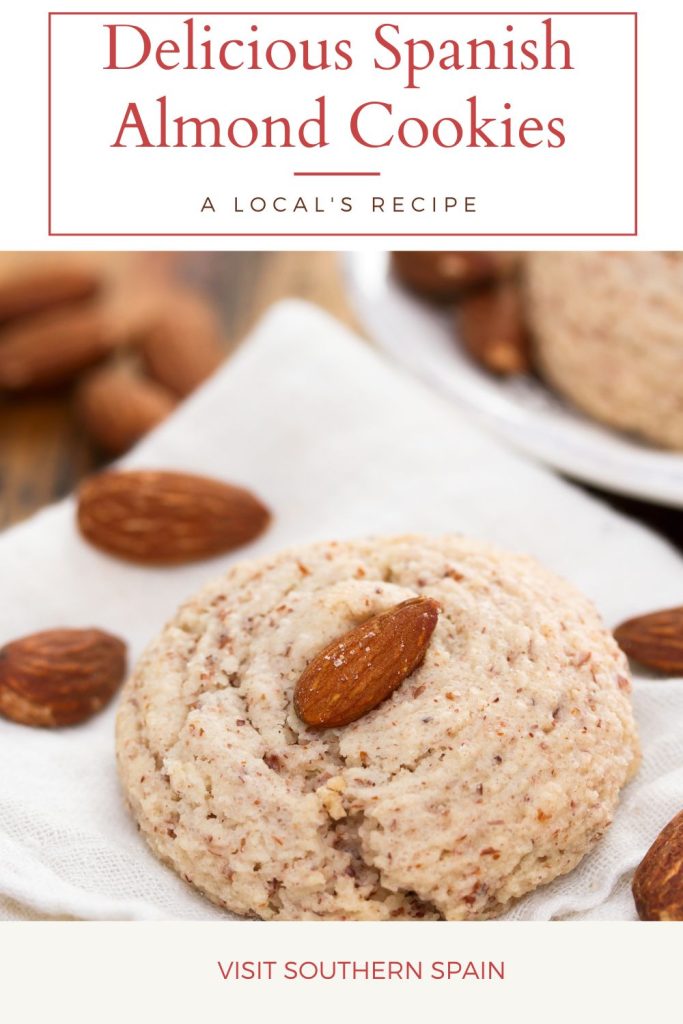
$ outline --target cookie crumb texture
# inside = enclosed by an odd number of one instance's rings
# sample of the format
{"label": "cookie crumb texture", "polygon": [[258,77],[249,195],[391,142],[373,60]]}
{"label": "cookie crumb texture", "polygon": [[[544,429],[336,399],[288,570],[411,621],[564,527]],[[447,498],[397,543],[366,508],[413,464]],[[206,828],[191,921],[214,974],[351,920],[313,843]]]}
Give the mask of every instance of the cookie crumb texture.
{"label": "cookie crumb texture", "polygon": [[683,253],[661,252],[597,252],[551,253],[533,253],[526,257],[527,311],[534,338],[534,360],[546,381],[580,409],[607,425],[632,433],[664,447],[683,450]]}
{"label": "cookie crumb texture", "polygon": [[[148,649],[127,686],[118,719],[118,756],[121,776],[135,816],[155,853],[213,901],[236,913],[270,919],[480,919],[500,915],[513,900],[573,868],[604,833],[638,758],[627,663],[588,600],[532,560],[456,537],[407,537],[300,547],[271,558],[239,564],[188,602]],[[316,732],[299,721],[292,707],[293,688],[307,663],[329,642],[365,619],[419,594],[438,600],[442,610],[423,664],[380,706],[347,727]]]}

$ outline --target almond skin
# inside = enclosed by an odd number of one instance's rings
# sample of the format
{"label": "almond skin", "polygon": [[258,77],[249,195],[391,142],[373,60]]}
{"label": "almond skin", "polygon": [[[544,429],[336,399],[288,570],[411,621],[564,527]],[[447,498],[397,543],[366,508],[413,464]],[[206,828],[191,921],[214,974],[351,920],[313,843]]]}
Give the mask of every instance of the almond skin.
{"label": "almond skin", "polygon": [[84,268],[73,268],[43,267],[18,273],[0,282],[0,324],[16,318],[38,313],[54,307],[70,303],[75,303],[92,297],[100,288],[101,282],[98,275]]}
{"label": "almond skin", "polygon": [[151,322],[140,340],[140,347],[146,370],[151,377],[179,397],[184,397],[193,391],[217,369],[224,357],[221,328],[214,309],[200,296],[190,292],[182,292],[165,298],[162,312]]}
{"label": "almond skin", "polygon": [[34,726],[53,727],[76,724],[87,719],[104,707],[123,681],[126,669],[126,646],[120,639],[98,629],[57,629],[30,635],[7,644],[0,652],[0,714],[17,723]]}
{"label": "almond skin", "polygon": [[625,653],[631,658],[643,665],[671,675],[683,675],[683,607],[677,607],[633,618],[621,624],[614,632],[615,639]]}
{"label": "almond skin", "polygon": [[177,403],[173,395],[160,385],[137,375],[131,369],[121,366],[106,366],[92,372],[80,382],[76,395],[76,409],[78,417],[91,437],[103,451],[111,455],[119,455],[125,452],[173,411]]}
{"label": "almond skin", "polygon": [[0,332],[0,389],[15,392],[49,389],[69,382],[83,370],[107,356],[119,342],[102,311],[89,305],[80,307],[70,307],[17,322]]}
{"label": "almond skin", "polygon": [[297,682],[294,693],[294,706],[297,714],[307,725],[320,728],[344,726],[362,717],[392,694],[397,688],[422,662],[438,619],[439,606],[433,599],[418,597],[404,602],[364,622],[326,646],[309,664]]}
{"label": "almond skin", "polygon": [[392,257],[392,270],[403,285],[424,298],[437,302],[456,301],[466,290],[498,280],[514,270],[519,260],[517,254],[501,252],[473,252],[469,251],[445,252],[393,252]]}
{"label": "almond skin", "polygon": [[514,280],[509,280],[489,289],[478,291],[463,299],[458,309],[457,320],[460,337],[466,349],[475,361],[491,372],[502,375],[509,375],[529,372],[531,368],[531,349],[520,289]]}
{"label": "almond skin", "polygon": [[662,831],[635,872],[632,889],[637,911],[640,919],[647,921],[683,921],[683,810]]}
{"label": "almond skin", "polygon": [[78,496],[78,525],[83,536],[95,546],[112,555],[143,564],[158,565],[183,563],[211,557],[247,543],[263,532],[270,520],[269,510],[249,491],[214,479],[176,472],[145,470],[105,472],[89,479],[81,486]]}

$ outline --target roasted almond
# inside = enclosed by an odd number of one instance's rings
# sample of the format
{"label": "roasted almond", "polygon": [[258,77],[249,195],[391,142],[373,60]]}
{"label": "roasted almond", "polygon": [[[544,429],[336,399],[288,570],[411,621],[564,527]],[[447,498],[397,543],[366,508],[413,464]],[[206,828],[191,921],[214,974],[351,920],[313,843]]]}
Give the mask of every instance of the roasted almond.
{"label": "roasted almond", "polygon": [[329,644],[311,661],[297,682],[294,693],[294,706],[298,715],[307,725],[324,728],[344,726],[360,718],[385,700],[423,661],[430,639],[438,621],[439,607],[433,599],[418,597],[404,602],[369,619]]}
{"label": "roasted almond", "polygon": [[69,725],[84,721],[100,710],[110,699],[123,680],[126,668],[126,646],[120,639],[98,629],[57,629],[29,635],[8,644],[0,650],[0,714],[15,722],[28,725],[49,727]]}
{"label": "roasted almond", "polygon": [[119,338],[112,332],[102,311],[88,305],[81,307],[70,307],[18,321],[0,332],[0,390],[17,392],[51,388],[68,382],[83,370],[102,359],[118,344]]}
{"label": "roasted almond", "polygon": [[443,302],[456,300],[468,289],[490,283],[503,277],[512,272],[520,260],[516,253],[495,252],[449,251],[439,252],[411,251],[407,252],[393,252],[392,257],[392,267],[395,275],[407,288],[428,299]]}
{"label": "roasted almond", "polygon": [[677,607],[633,618],[622,623],[614,632],[615,638],[622,649],[629,657],[645,666],[673,675],[683,675],[683,607]]}
{"label": "roasted almond", "polygon": [[639,918],[648,921],[683,921],[683,810],[665,827],[647,853],[635,873],[632,886],[632,890]]}
{"label": "roasted almond", "polygon": [[76,405],[77,415],[88,433],[101,449],[111,455],[122,454],[171,413],[177,404],[174,396],[160,385],[137,374],[126,366],[106,366],[90,373],[80,382],[76,395]]}
{"label": "roasted almond", "polygon": [[245,489],[209,478],[176,472],[146,470],[106,471],[89,479],[81,486],[78,496],[78,523],[82,535],[94,545],[112,555],[144,564],[167,564],[187,562],[210,557],[248,543],[265,530],[271,514],[256,497]]}
{"label": "roasted almond", "polygon": [[71,267],[51,267],[45,266],[16,273],[0,281],[0,323],[28,315],[42,312],[53,307],[81,301],[91,297],[100,289],[101,279],[96,273],[85,268]]}
{"label": "roasted almond", "polygon": [[457,322],[460,338],[465,348],[476,362],[492,372],[503,376],[528,372],[531,368],[531,354],[530,339],[524,314],[520,289],[514,280],[508,280],[493,287],[475,292],[463,299],[457,310]]}
{"label": "roasted almond", "polygon": [[224,357],[221,327],[213,307],[199,295],[192,292],[178,292],[167,297],[156,318],[152,319],[140,340],[140,347],[146,369],[150,376],[179,397],[188,395],[217,369]]}

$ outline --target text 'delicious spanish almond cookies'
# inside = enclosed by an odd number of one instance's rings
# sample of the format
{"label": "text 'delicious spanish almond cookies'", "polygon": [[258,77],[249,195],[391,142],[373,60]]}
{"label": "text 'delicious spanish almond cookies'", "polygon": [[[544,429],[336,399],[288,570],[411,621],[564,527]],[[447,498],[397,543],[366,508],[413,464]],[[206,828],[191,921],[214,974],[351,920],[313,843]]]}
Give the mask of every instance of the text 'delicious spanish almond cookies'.
{"label": "text 'delicious spanish almond cookies'", "polygon": [[534,359],[539,372],[555,389],[588,414],[611,426],[631,432],[664,447],[683,450],[683,253],[657,252],[530,253],[526,261],[527,289],[527,312],[534,337]]}
{"label": "text 'delicious spanish almond cookies'", "polygon": [[638,757],[626,660],[587,599],[533,561],[458,537],[405,537],[304,546],[272,557],[238,564],[184,605],[146,652],[126,687],[117,721],[119,770],[134,814],[153,851],[213,901],[238,914],[271,919],[479,919],[498,915],[520,896],[574,868],[609,826],[623,785],[635,771]]}

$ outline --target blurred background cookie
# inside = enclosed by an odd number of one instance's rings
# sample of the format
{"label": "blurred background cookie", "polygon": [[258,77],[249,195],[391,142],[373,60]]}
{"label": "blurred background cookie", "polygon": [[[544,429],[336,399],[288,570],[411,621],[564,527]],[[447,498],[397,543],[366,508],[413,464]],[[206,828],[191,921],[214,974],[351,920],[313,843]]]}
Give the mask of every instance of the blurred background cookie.
{"label": "blurred background cookie", "polygon": [[528,294],[527,315],[534,339],[534,358],[537,369],[552,387],[589,415],[610,426],[633,433],[662,446],[683,451],[683,253],[660,252],[560,252],[528,254],[525,263]]}

